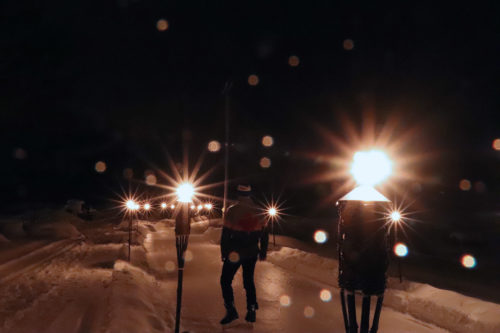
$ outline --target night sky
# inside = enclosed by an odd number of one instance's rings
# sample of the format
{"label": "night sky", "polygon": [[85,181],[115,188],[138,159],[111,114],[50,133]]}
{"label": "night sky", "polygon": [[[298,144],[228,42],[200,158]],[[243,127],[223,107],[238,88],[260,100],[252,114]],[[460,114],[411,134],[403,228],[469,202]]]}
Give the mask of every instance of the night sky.
{"label": "night sky", "polygon": [[[332,167],[317,159],[303,157],[309,153],[333,155],[341,153],[320,134],[320,128],[348,141],[342,119],[349,119],[360,131],[368,113],[374,115],[379,130],[391,119],[396,123],[395,138],[413,130],[403,149],[423,157],[410,166],[423,178],[418,185],[428,194],[443,193],[454,200],[495,202],[500,192],[500,152],[492,148],[493,139],[500,137],[500,46],[499,7],[494,1],[481,5],[473,2],[441,4],[404,1],[392,6],[328,1],[286,2],[252,1],[250,6],[238,1],[144,1],[140,0],[39,2],[6,0],[0,6],[1,25],[0,102],[1,199],[4,210],[27,203],[63,204],[68,198],[81,198],[95,205],[103,205],[128,182],[122,177],[124,168],[133,168],[135,180],[144,180],[144,171],[156,166],[169,172],[166,151],[180,163],[183,145],[189,148],[192,166],[211,140],[224,141],[224,108],[227,97],[230,106],[231,178],[246,177],[264,194],[280,193],[301,215],[313,210],[313,203],[331,194],[337,182],[308,183],[308,177]],[[217,166],[209,182],[223,180],[222,153],[207,153],[202,170]],[[261,147],[261,137],[269,133],[276,143],[270,148]],[[465,194],[459,188],[460,179],[470,179],[473,188]],[[264,156],[271,158],[271,168],[261,169],[258,161]],[[105,161],[107,168],[103,174],[95,171],[96,161]],[[250,75],[258,75],[258,84],[252,87],[248,80]],[[289,56],[298,56],[298,67],[289,65]],[[162,32],[160,19],[168,21],[168,28]],[[416,183],[410,180],[402,185],[410,190]],[[231,87],[225,96],[224,86]]]}

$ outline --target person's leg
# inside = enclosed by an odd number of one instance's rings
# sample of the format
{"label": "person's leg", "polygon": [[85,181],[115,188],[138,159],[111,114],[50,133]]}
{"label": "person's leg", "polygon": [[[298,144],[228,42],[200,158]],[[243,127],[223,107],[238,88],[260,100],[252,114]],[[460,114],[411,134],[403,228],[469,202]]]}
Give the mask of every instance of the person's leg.
{"label": "person's leg", "polygon": [[256,310],[258,309],[258,305],[256,299],[256,291],[254,281],[254,275],[255,267],[257,259],[252,257],[251,259],[247,259],[242,262],[243,272],[243,279],[244,287],[246,291],[247,305],[247,310],[248,310],[246,315],[245,320],[249,322],[256,322]]}
{"label": "person's leg", "polygon": [[233,278],[242,262],[238,261],[239,262],[232,262],[226,258],[223,265],[220,281],[224,303],[226,307],[234,305],[234,299],[232,285]]}

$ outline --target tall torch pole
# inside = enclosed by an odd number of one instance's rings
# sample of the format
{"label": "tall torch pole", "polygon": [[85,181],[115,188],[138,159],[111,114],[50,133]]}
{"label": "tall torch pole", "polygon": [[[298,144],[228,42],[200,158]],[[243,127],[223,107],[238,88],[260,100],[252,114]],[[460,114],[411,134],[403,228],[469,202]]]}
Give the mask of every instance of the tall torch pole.
{"label": "tall torch pole", "polygon": [[229,153],[229,115],[230,107],[229,92],[231,88],[232,84],[230,81],[227,81],[224,88],[223,92],[225,95],[225,160],[224,183],[223,206],[222,213],[223,221],[225,216],[227,207],[226,204],[227,200],[228,182],[228,175]]}

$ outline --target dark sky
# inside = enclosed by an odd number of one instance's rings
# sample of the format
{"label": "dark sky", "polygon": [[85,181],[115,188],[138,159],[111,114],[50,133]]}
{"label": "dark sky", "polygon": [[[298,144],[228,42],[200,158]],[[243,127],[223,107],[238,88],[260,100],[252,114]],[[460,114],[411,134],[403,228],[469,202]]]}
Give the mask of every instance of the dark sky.
{"label": "dark sky", "polygon": [[[52,1],[40,2],[5,0],[1,5],[0,119],[2,163],[0,170],[3,203],[42,201],[60,203],[71,197],[81,197],[96,203],[110,197],[123,183],[123,168],[133,168],[136,178],[141,179],[150,162],[166,170],[165,149],[179,162],[184,133],[190,136],[189,149],[193,158],[199,155],[211,139],[224,140],[224,85],[230,81],[229,99],[231,116],[232,178],[250,174],[263,191],[286,191],[296,198],[311,190],[318,198],[331,190],[329,184],[314,185],[310,188],[298,186],[299,180],[325,168],[299,157],[299,152],[339,153],[318,134],[317,124],[341,137],[346,137],[340,117],[350,118],[360,129],[366,112],[372,111],[380,128],[391,119],[397,119],[398,135],[413,128],[417,132],[407,144],[414,153],[433,151],[432,157],[418,161],[417,170],[436,180],[433,184],[454,192],[462,178],[483,182],[491,195],[498,196],[500,188],[498,172],[500,157],[491,147],[492,141],[500,135],[500,99],[499,95],[500,47],[499,6],[493,1],[484,4],[452,2],[438,5],[419,1],[405,1],[387,7],[375,2],[359,3],[326,1],[281,2],[257,1],[245,6],[239,1],[153,1],[131,0],[99,1]],[[272,134],[276,143],[271,149],[259,146],[263,134]],[[257,163],[264,154],[274,161],[270,169],[262,170]],[[220,154],[210,154],[204,164],[206,169],[221,162]],[[93,167],[99,159],[108,163],[106,173],[98,174]],[[160,32],[156,26],[159,19],[168,20],[168,29]],[[259,76],[258,86],[250,86],[247,81],[250,74]],[[288,65],[291,54],[301,59],[297,68]],[[223,170],[219,167],[211,180],[219,181]],[[346,39],[353,42],[353,49],[344,48]]]}

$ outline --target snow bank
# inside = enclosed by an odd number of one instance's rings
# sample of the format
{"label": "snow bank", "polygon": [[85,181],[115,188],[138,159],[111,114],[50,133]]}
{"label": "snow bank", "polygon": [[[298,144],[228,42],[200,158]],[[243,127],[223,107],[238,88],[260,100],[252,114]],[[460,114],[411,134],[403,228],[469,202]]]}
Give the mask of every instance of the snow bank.
{"label": "snow bank", "polygon": [[23,228],[23,226],[25,222],[26,221],[20,218],[12,218],[10,219],[4,219],[0,220],[0,232],[4,235],[9,238],[21,238],[26,236],[26,232]]}
{"label": "snow bank", "polygon": [[4,236],[5,235],[0,234],[0,245],[3,244],[11,242]]}
{"label": "snow bank", "polygon": [[203,234],[203,237],[209,242],[213,244],[220,244],[221,238],[221,233],[222,229],[220,228],[208,227]]}
{"label": "snow bank", "polygon": [[[396,279],[390,278],[384,300],[384,304],[400,312],[407,313],[420,320],[431,323],[451,331],[459,333],[477,332],[486,333],[500,333],[500,305],[470,297],[454,292],[435,288],[429,285],[407,281],[401,283]],[[337,287],[338,264],[336,260],[321,257],[317,255],[299,250],[283,247],[278,251],[268,253],[268,260],[278,266],[296,273],[301,273],[309,278]]]}
{"label": "snow bank", "polygon": [[123,261],[117,261],[114,266],[112,288],[111,292],[109,321],[108,333],[137,332],[169,332],[174,325],[174,314],[171,307],[165,307],[164,300],[166,295],[159,291],[160,285],[154,278],[138,268],[131,265],[127,262]]}

